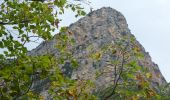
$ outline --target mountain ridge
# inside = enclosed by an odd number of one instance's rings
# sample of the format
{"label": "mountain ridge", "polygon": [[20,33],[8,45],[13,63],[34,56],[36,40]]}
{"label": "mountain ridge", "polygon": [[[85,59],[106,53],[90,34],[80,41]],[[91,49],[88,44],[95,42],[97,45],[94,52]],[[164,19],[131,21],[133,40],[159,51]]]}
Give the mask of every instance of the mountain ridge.
{"label": "mountain ridge", "polygon": [[[106,51],[102,51],[105,46],[109,48],[113,45],[118,41],[122,39],[126,42],[127,42],[131,41],[129,37],[134,37],[135,45],[136,46],[138,47],[140,51],[144,56],[142,60],[140,60],[137,58],[129,58],[132,59],[137,59],[139,65],[147,68],[152,74],[153,79],[152,77],[153,84],[160,85],[162,85],[166,83],[166,81],[160,71],[158,65],[153,62],[148,52],[146,52],[144,48],[135,38],[133,34],[132,35],[129,29],[125,18],[121,13],[116,10],[109,7],[104,7],[95,11],[91,12],[84,17],[80,19],[76,22],[72,24],[68,27],[68,31],[63,33],[67,35],[71,34],[71,38],[75,40],[75,44],[74,46],[68,45],[67,46],[74,58],[78,60],[78,68],[74,70],[70,69],[71,66],[70,61],[66,62],[61,68],[63,71],[63,73],[67,74],[71,79],[80,80],[78,79],[83,79],[87,80],[88,79],[92,80],[95,84],[97,89],[99,89],[102,87],[108,87],[111,83],[113,79],[113,74],[109,72],[105,75],[103,75],[97,79],[96,78],[96,71],[113,70],[112,66],[109,66],[108,62],[112,61],[110,60],[115,60],[115,56],[111,54],[111,51],[107,50]],[[32,55],[36,56],[37,55],[52,54],[56,57],[60,55],[59,51],[56,47],[56,44],[59,44],[58,37],[57,39],[58,35],[57,33],[52,40],[43,42],[37,47],[29,52],[28,51],[28,55]],[[100,60],[96,60],[92,59],[95,54],[98,55],[96,54],[101,55]],[[129,46],[128,46],[129,51],[130,50],[134,48]],[[123,38],[126,37],[128,38]]]}

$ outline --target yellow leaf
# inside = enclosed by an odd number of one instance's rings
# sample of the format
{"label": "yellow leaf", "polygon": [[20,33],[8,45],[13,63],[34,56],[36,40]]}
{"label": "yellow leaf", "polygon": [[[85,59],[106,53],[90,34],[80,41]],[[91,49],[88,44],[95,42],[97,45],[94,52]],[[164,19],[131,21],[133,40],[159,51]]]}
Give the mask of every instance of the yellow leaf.
{"label": "yellow leaf", "polygon": [[152,74],[150,73],[146,73],[146,77],[148,78],[152,78]]}
{"label": "yellow leaf", "polygon": [[139,100],[139,97],[137,96],[132,96],[132,100]]}
{"label": "yellow leaf", "polygon": [[44,98],[45,97],[41,96],[40,95],[39,100],[44,100]]}
{"label": "yellow leaf", "polygon": [[142,75],[141,74],[137,74],[136,77],[136,79],[142,81],[143,79]]}
{"label": "yellow leaf", "polygon": [[98,52],[95,53],[91,55],[92,59],[96,60],[100,60],[101,56],[102,58],[102,53],[98,51]]}
{"label": "yellow leaf", "polygon": [[147,96],[150,97],[152,97],[156,95],[155,91],[151,90],[152,89],[147,89],[146,93],[147,91]]}

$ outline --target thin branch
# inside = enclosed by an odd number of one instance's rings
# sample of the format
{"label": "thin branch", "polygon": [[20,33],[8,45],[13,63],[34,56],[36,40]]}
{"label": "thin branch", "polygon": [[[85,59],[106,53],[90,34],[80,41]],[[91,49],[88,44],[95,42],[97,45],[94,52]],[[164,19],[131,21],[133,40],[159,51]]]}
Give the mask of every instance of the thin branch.
{"label": "thin branch", "polygon": [[33,69],[32,73],[33,73],[31,76],[31,82],[27,90],[23,93],[14,99],[15,100],[16,100],[22,96],[26,95],[31,89],[31,88],[33,84],[33,80],[34,82],[33,76],[35,72],[34,70],[35,66],[34,62],[33,65]]}
{"label": "thin branch", "polygon": [[26,23],[32,21],[30,20],[24,20],[20,22],[0,22],[0,25],[14,25],[20,23]]}
{"label": "thin branch", "polygon": [[4,97],[2,90],[1,88],[0,93],[1,99],[5,98]]}
{"label": "thin branch", "polygon": [[37,38],[40,36],[28,36],[28,38],[38,37]]}
{"label": "thin branch", "polygon": [[41,43],[36,41],[39,41],[40,38],[38,36],[37,39],[33,41],[31,39],[30,42],[31,42],[40,44]]}
{"label": "thin branch", "polygon": [[[127,43],[127,44],[123,50],[120,51],[122,52],[122,61],[121,61],[121,65],[120,65],[120,72],[119,75],[116,75],[116,77],[115,77],[115,81],[114,81],[115,83],[114,83],[114,86],[113,89],[110,95],[107,96],[105,97],[104,100],[108,100],[109,98],[115,94],[115,91],[118,85],[118,83],[120,79],[123,72],[124,64],[125,63],[125,54],[126,54],[126,50],[129,44]],[[118,76],[118,78],[117,77]],[[117,78],[117,79],[116,79]]]}
{"label": "thin branch", "polygon": [[34,1],[38,2],[42,2],[42,3],[46,1],[47,0],[27,0],[30,1],[34,2]]}
{"label": "thin branch", "polygon": [[7,2],[8,1],[3,1],[0,5],[1,6]]}
{"label": "thin branch", "polygon": [[113,94],[114,96],[115,90],[116,88],[120,79],[123,72],[124,62],[125,62],[124,58],[125,56],[123,52],[122,59],[121,66],[119,75],[115,75],[118,76],[118,77],[119,78],[115,79],[115,83],[112,91],[111,94],[105,97],[104,100],[108,100]]}

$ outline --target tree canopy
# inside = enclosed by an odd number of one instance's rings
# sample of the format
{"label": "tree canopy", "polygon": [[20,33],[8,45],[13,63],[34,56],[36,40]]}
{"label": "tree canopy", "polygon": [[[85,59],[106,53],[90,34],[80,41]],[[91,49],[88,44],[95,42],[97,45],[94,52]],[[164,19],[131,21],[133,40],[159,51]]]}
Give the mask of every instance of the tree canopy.
{"label": "tree canopy", "polygon": [[[66,0],[3,0],[0,4],[0,49],[1,47],[0,58],[0,99],[5,100],[9,99],[36,98],[40,98],[41,96],[33,92],[34,88],[33,87],[34,81],[38,80],[42,80],[53,81],[54,85],[59,84],[61,89],[63,83],[70,84],[66,89],[75,86],[75,82],[62,76],[60,71],[57,65],[60,63],[60,58],[57,62],[51,55],[36,56],[28,56],[27,53],[28,51],[25,45],[27,43],[36,42],[31,38],[35,38],[44,40],[48,40],[52,39],[52,32],[59,29],[59,24],[61,20],[57,16],[64,14],[66,9],[70,9],[76,13],[75,17],[79,16],[83,16],[86,14],[80,4],[74,4]],[[61,93],[67,93],[62,90]],[[62,32],[65,28],[61,28]],[[57,80],[58,83],[54,82]],[[60,98],[62,97],[57,97]]]}
{"label": "tree canopy", "polygon": [[[132,46],[133,42],[133,37],[123,48],[121,44],[126,42],[122,40],[115,44],[115,48],[119,48],[116,51],[114,48],[108,47],[104,50],[112,50],[114,55],[122,57],[121,59],[117,59],[117,61],[112,63],[113,66],[115,66],[115,77],[119,77],[114,80],[114,85],[109,87],[108,89],[104,90],[102,94],[94,93],[91,91],[94,85],[90,80],[73,80],[68,77],[64,76],[60,69],[60,65],[65,64],[65,61],[69,59],[72,65],[76,68],[78,65],[77,61],[72,56],[70,52],[67,47],[63,45],[67,44],[74,45],[74,41],[66,35],[60,33],[67,31],[66,27],[59,26],[60,21],[65,19],[59,19],[58,15],[63,15],[68,8],[73,12],[75,12],[75,17],[82,16],[86,15],[86,13],[82,7],[81,8],[81,0],[76,0],[80,2],[80,4],[74,4],[67,0],[2,0],[0,3],[0,63],[0,100],[21,99],[43,99],[43,95],[40,93],[41,89],[45,87],[43,84],[36,84],[37,80],[45,84],[49,83],[49,94],[51,98],[58,100],[68,99],[81,100],[93,100],[98,99],[103,97],[103,100],[107,100],[112,97],[118,99],[122,99],[128,98],[134,100],[139,100],[140,98],[159,99],[162,97],[169,98],[169,90],[164,88],[158,93],[149,85],[150,83],[149,79],[152,77],[149,73],[144,71],[142,75],[135,72],[141,70],[141,66],[138,66],[135,61],[131,61],[127,62],[125,58],[127,58],[135,53],[139,55],[134,55],[139,57],[140,53],[141,52],[137,52],[136,47],[128,51],[127,46]],[[50,54],[43,55],[39,56],[31,56],[27,55],[28,49],[25,44],[27,43],[36,42],[35,39],[49,40],[53,38],[52,34],[55,30],[59,30],[59,27],[61,27],[58,37],[57,36],[58,40],[62,45],[55,45],[61,52],[60,56],[56,57]],[[100,58],[100,52],[95,53],[90,56],[97,62]],[[121,76],[123,81],[121,85],[118,86],[119,82]],[[102,73],[96,71],[96,76],[100,76]],[[136,77],[132,74],[136,73]],[[121,66],[119,69],[117,65]],[[166,87],[170,86],[168,84]],[[132,81],[128,81],[131,79]]]}

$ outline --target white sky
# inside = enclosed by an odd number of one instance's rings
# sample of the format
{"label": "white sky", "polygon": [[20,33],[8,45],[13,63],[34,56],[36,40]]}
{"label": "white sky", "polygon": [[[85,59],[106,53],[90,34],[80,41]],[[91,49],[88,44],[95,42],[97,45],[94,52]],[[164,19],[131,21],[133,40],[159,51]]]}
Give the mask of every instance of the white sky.
{"label": "white sky", "polygon": [[[149,52],[152,59],[159,67],[163,75],[168,82],[170,82],[170,0],[88,0],[92,2],[91,5],[94,9],[98,9],[102,7],[111,7],[118,10],[119,11],[125,16],[131,31],[136,37],[138,41],[142,44],[147,52]],[[72,22],[76,22],[74,21],[78,20],[73,17],[71,12],[65,12],[66,15],[62,17],[64,21],[63,21],[61,25],[68,25]],[[89,7],[85,7],[87,11],[89,11]]]}
{"label": "white sky", "polygon": [[[159,67],[162,73],[168,82],[170,82],[170,0],[88,0],[92,2],[91,5],[94,9],[97,9],[105,6],[106,7],[111,7],[118,10],[119,11],[125,16],[131,31],[136,37],[137,39],[144,47],[150,54],[154,62],[159,65]],[[78,20],[79,19],[74,18],[74,16],[72,12],[67,11],[64,16],[62,16],[63,21],[60,25],[68,25]],[[32,46],[28,45],[29,50],[30,49],[34,48],[39,44],[33,44]],[[89,7],[85,6],[86,10],[89,11]]]}
{"label": "white sky", "polygon": [[103,6],[110,7],[117,9],[119,11],[125,16],[131,31],[136,37],[139,41],[150,54],[152,58],[153,61],[158,64],[161,71],[164,76],[169,83],[170,81],[170,0],[90,0],[92,1],[92,5],[95,9],[103,7]]}

